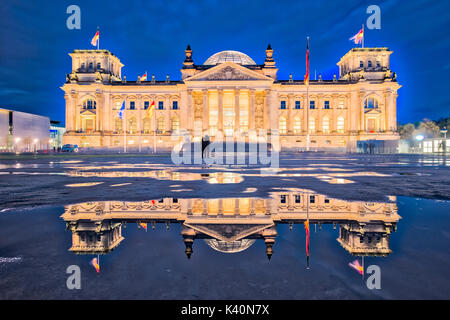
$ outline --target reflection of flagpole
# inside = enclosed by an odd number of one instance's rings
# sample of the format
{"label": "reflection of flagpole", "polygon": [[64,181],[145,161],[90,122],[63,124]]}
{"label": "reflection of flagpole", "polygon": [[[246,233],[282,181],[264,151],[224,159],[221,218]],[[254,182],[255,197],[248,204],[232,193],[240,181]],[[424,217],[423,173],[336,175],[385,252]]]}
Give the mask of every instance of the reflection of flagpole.
{"label": "reflection of flagpole", "polygon": [[305,108],[307,109],[306,114],[306,124],[307,136],[306,147],[306,151],[309,151],[310,137],[309,118],[309,81],[310,77],[309,72],[309,35],[307,38],[307,72],[308,76],[306,88],[307,89],[306,98],[306,104]]}
{"label": "reflection of flagpole", "polygon": [[309,229],[310,228],[309,221],[309,204],[310,200],[309,197],[310,197],[308,192],[307,195],[307,200],[306,198],[307,206],[307,225],[308,225],[306,237],[307,237],[306,249],[307,253],[307,269],[309,269],[309,232],[310,234]]}
{"label": "reflection of flagpole", "polygon": [[362,279],[364,279],[364,256],[362,256]]}

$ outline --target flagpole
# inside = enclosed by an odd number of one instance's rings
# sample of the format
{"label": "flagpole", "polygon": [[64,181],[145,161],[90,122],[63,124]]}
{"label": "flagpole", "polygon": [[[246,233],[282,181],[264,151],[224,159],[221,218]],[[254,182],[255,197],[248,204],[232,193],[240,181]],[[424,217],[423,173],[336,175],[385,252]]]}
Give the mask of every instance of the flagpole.
{"label": "flagpole", "polygon": [[[97,50],[99,50],[99,48],[100,36],[98,37],[97,46]],[[99,26],[97,29],[98,33],[99,31]]]}
{"label": "flagpole", "polygon": [[362,277],[364,280],[364,256],[362,256]]}
{"label": "flagpole", "polygon": [[[306,113],[306,122],[307,136],[306,147],[306,151],[309,151],[310,138],[309,121],[309,77],[310,79],[309,70],[309,65],[307,71],[308,73],[308,82],[306,88],[307,89],[306,94],[306,106],[305,106],[307,110]],[[309,36],[307,36],[307,47],[308,53],[307,51],[308,57],[308,61],[309,59]],[[309,64],[309,60],[308,63]]]}
{"label": "flagpole", "polygon": [[127,130],[126,125],[126,103],[125,101],[125,105],[123,119],[124,124],[123,122],[124,134],[124,153],[128,152],[127,151],[126,140],[126,128]]}
{"label": "flagpole", "polygon": [[153,149],[153,153],[156,154],[156,129],[157,131],[156,122],[156,104],[155,102],[154,111],[154,134]]}

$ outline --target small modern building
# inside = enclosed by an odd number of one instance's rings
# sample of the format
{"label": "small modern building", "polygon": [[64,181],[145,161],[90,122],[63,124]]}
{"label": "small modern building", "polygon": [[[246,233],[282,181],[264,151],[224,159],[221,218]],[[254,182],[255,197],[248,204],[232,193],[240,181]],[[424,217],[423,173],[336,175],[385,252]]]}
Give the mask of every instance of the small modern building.
{"label": "small modern building", "polygon": [[66,130],[65,127],[60,124],[60,121],[50,120],[50,148],[53,149],[53,148],[57,149],[62,147],[63,143],[63,136]]}
{"label": "small modern building", "polygon": [[34,152],[40,150],[49,149],[50,139],[50,118],[34,114],[0,108],[0,151],[5,152]]}
{"label": "small modern building", "polygon": [[424,153],[444,153],[442,152],[450,153],[450,139],[438,138],[429,138],[431,139],[427,139],[423,140],[421,145],[422,149],[421,151]]}

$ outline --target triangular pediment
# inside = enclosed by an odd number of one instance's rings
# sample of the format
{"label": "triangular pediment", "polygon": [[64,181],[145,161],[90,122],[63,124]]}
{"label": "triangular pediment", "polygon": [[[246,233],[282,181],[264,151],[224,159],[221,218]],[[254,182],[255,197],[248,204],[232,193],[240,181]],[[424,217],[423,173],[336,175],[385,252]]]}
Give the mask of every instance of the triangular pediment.
{"label": "triangular pediment", "polygon": [[83,115],[94,115],[96,114],[95,110],[89,109],[84,109],[86,110],[82,110],[80,114]]}
{"label": "triangular pediment", "polygon": [[188,224],[190,223],[185,223],[186,226],[191,228],[197,231],[219,240],[229,242],[239,240],[261,231],[274,225],[273,223],[267,224],[248,224],[244,223],[232,224],[215,224],[211,223],[203,224],[196,223]]}
{"label": "triangular pediment", "polygon": [[377,115],[381,114],[381,111],[378,109],[367,109],[365,112],[365,114]]}
{"label": "triangular pediment", "polygon": [[258,80],[269,81],[273,81],[273,79],[235,63],[227,61],[218,65],[201,72],[191,77],[185,79],[186,82],[193,81],[237,81],[241,80],[251,81]]}

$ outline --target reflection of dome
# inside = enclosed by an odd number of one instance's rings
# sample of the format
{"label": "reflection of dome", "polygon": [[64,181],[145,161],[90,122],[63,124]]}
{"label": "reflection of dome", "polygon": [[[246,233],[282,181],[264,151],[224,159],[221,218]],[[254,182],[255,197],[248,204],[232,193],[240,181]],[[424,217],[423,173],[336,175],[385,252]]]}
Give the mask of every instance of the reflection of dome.
{"label": "reflection of dome", "polygon": [[223,241],[215,239],[205,239],[205,242],[212,248],[217,251],[225,253],[235,253],[243,251],[250,247],[255,241],[254,239],[244,239],[232,241],[231,242]]}
{"label": "reflection of dome", "polygon": [[247,55],[243,53],[236,51],[226,50],[228,51],[222,51],[215,54],[211,56],[205,61],[204,65],[215,65],[228,61],[243,65],[256,65],[256,63]]}

